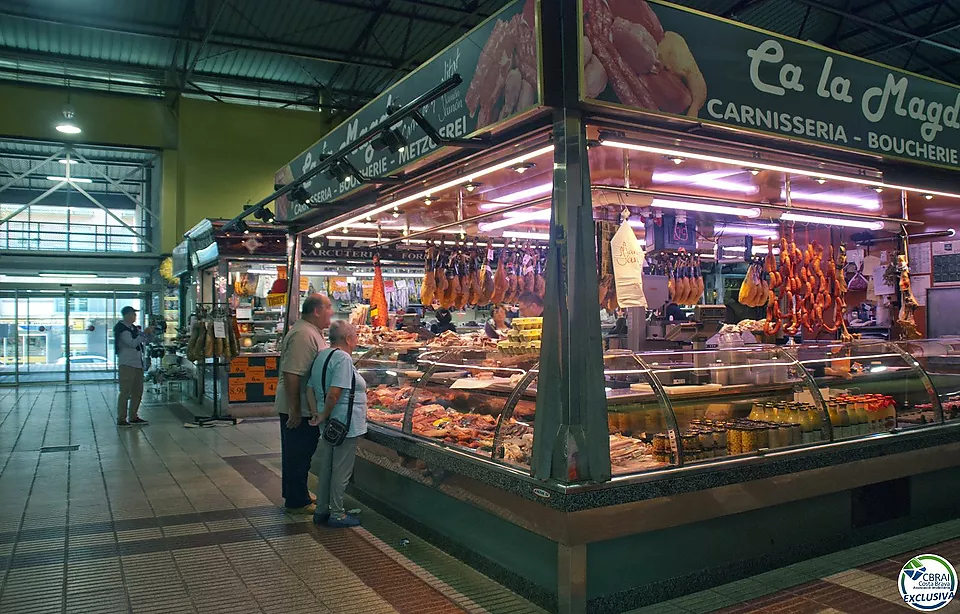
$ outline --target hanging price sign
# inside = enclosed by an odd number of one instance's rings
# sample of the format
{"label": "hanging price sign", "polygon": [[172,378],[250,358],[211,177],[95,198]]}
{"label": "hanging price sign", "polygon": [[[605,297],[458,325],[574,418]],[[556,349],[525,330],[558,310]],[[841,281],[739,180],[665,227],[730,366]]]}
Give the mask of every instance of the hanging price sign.
{"label": "hanging price sign", "polygon": [[284,293],[278,293],[274,294],[268,294],[266,301],[268,307],[281,307],[286,305],[287,295]]}

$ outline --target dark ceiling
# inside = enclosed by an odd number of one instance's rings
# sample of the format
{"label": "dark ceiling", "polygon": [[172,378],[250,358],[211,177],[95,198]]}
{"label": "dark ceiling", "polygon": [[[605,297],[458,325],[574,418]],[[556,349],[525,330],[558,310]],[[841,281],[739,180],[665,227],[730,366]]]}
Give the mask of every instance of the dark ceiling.
{"label": "dark ceiling", "polygon": [[[3,0],[0,4],[0,80],[177,99],[181,95],[248,104],[330,110],[354,110],[506,4],[506,0],[212,0]],[[960,85],[960,0],[692,0],[684,5]]]}

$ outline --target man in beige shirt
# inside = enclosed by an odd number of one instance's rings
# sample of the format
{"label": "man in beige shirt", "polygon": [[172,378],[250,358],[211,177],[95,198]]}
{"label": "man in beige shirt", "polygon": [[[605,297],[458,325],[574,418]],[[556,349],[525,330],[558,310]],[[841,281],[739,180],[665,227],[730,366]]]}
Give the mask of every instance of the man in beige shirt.
{"label": "man in beige shirt", "polygon": [[318,426],[311,426],[303,414],[309,411],[306,399],[307,384],[313,363],[319,351],[328,347],[322,331],[330,326],[334,308],[329,298],[320,294],[312,294],[304,300],[300,318],[285,335],[281,344],[279,373],[275,404],[275,411],[279,414],[281,430],[282,494],[288,511],[313,514],[315,508],[307,486],[307,480],[312,458],[318,446],[320,431]]}

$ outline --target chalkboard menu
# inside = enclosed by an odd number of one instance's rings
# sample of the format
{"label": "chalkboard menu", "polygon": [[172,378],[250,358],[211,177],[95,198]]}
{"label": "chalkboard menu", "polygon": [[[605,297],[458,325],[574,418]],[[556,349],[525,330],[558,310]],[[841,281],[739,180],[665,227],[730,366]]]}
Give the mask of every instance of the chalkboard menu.
{"label": "chalkboard menu", "polygon": [[943,283],[960,282],[960,242],[939,242],[933,244],[933,254],[932,258],[933,264],[933,283]]}

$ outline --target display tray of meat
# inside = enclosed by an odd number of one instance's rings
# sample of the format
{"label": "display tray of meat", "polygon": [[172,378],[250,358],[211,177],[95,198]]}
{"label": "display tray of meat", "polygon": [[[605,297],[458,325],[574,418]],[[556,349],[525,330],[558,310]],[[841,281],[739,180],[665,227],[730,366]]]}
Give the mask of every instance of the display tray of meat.
{"label": "display tray of meat", "polygon": [[662,467],[665,463],[654,456],[653,451],[653,446],[640,440],[613,433],[610,437],[610,447],[611,465],[614,473],[627,473],[647,470]]}

